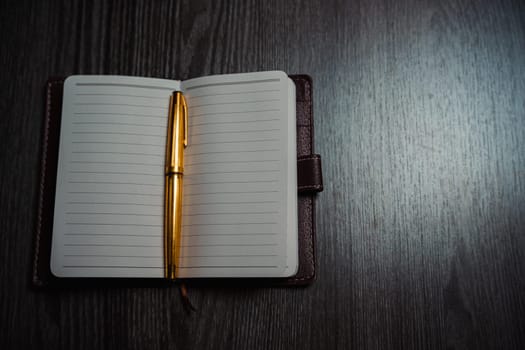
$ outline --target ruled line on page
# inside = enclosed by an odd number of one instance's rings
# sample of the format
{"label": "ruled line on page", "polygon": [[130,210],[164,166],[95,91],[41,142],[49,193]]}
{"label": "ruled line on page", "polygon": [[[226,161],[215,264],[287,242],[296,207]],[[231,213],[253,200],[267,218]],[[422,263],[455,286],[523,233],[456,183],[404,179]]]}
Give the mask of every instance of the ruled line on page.
{"label": "ruled line on page", "polygon": [[279,109],[261,109],[257,110],[247,110],[237,111],[219,112],[215,112],[201,113],[195,114],[190,111],[190,118],[196,118],[210,116],[221,115],[242,114],[255,113],[274,112],[278,112],[281,110]]}
{"label": "ruled line on page", "polygon": [[136,223],[132,224],[126,223],[103,223],[83,222],[67,222],[66,220],[65,224],[70,225],[78,225],[99,226],[129,226],[136,227],[134,226],[154,227],[162,227],[162,225],[152,224],[146,224]]}
{"label": "ruled line on page", "polygon": [[67,204],[76,205],[126,205],[145,206],[158,207],[163,206],[160,204],[155,204],[139,203],[119,202],[106,202],[94,201],[96,202],[90,201],[68,201]]}
{"label": "ruled line on page", "polygon": [[153,217],[164,217],[164,215],[158,214],[153,214],[133,213],[128,213],[108,212],[66,212],[66,214],[73,215],[101,215],[122,216],[132,216]]}
{"label": "ruled line on page", "polygon": [[249,225],[255,225],[270,224],[274,225],[278,223],[276,222],[254,222],[242,223],[234,222],[232,223],[202,223],[186,224],[182,224],[183,227],[200,226],[212,226],[219,225],[223,226],[225,225],[230,226]]}
{"label": "ruled line on page", "polygon": [[104,125],[125,126],[133,126],[146,127],[150,127],[165,128],[165,125],[158,125],[150,124],[138,123],[120,122],[96,121],[73,121],[72,124],[77,125]]}
{"label": "ruled line on page", "polygon": [[146,156],[151,157],[149,156],[165,158],[164,157],[164,156],[157,153],[139,152],[133,152],[113,151],[73,151],[70,153],[75,154],[106,154],[125,155],[142,156]]}
{"label": "ruled line on page", "polygon": [[115,161],[103,161],[99,160],[95,161],[89,161],[71,160],[70,163],[91,164],[113,164],[128,165],[149,166],[155,166],[159,164],[153,163],[135,162]]}
{"label": "ruled line on page", "polygon": [[274,193],[280,192],[277,190],[259,191],[255,191],[248,190],[244,191],[224,191],[210,192],[196,193],[184,194],[184,196],[194,196],[201,195],[220,194],[234,194],[243,193],[256,194],[271,193],[269,192]]}
{"label": "ruled line on page", "polygon": [[104,243],[106,244],[88,243],[65,243],[64,246],[75,247],[121,247],[126,248],[124,247],[141,248],[159,248],[162,246],[158,245],[154,245],[134,244],[110,244]]}
{"label": "ruled line on page", "polygon": [[279,139],[275,138],[271,138],[269,139],[263,139],[245,140],[225,141],[221,141],[201,142],[193,143],[191,144],[193,147],[201,145],[208,145],[213,144],[211,145],[230,144],[241,144],[245,143],[264,142],[269,142],[280,141]]}
{"label": "ruled line on page", "polygon": [[144,183],[132,182],[119,182],[99,181],[73,181],[69,180],[68,182],[71,184],[94,184],[115,185],[128,185],[147,186],[160,187],[164,187],[163,185],[159,184]]}
{"label": "ruled line on page", "polygon": [[166,110],[168,109],[168,107],[153,105],[130,104],[120,103],[99,103],[101,102],[95,103],[87,102],[85,103],[75,103],[75,105],[80,106],[116,106],[142,108],[153,108],[157,109]]}
{"label": "ruled line on page", "polygon": [[154,134],[134,133],[129,132],[109,131],[73,131],[70,133],[75,134],[84,134],[88,135],[92,134],[111,135],[120,135],[139,136],[145,136],[160,137],[164,135],[162,134]]}
{"label": "ruled line on page", "polygon": [[73,141],[72,144],[96,144],[117,145],[122,145],[143,146],[150,146],[162,148],[165,148],[165,145],[160,144],[144,143],[123,142],[111,141]]}
{"label": "ruled line on page", "polygon": [[[63,268],[118,268],[141,269],[163,269],[163,266],[152,266],[130,265],[62,265]],[[207,268],[213,269],[211,268],[219,268],[223,269],[228,268],[277,268],[277,265],[242,265],[244,266],[238,265],[204,265],[186,266],[182,265],[177,267],[180,269]]]}
{"label": "ruled line on page", "polygon": [[[264,163],[280,161],[277,159],[269,159],[267,160],[231,160],[227,161],[227,163],[231,164],[232,163]],[[185,165],[190,166],[198,165],[213,164],[222,164],[226,163],[226,161],[222,160],[224,161],[205,161],[192,163],[188,163]]]}
{"label": "ruled line on page", "polygon": [[270,122],[277,121],[280,119],[276,118],[272,118],[268,119],[259,119],[253,120],[233,121],[216,121],[210,122],[196,123],[192,124],[190,121],[189,126],[190,127],[204,126],[211,125],[225,125],[240,124],[255,123]]}
{"label": "ruled line on page", "polygon": [[219,246],[234,247],[250,247],[271,246],[276,246],[279,244],[275,243],[267,243],[269,244],[264,243],[260,244],[256,244],[252,243],[253,244],[204,244],[184,245],[178,245],[177,247],[183,248],[186,247],[215,247]]}
{"label": "ruled line on page", "polygon": [[263,100],[258,100],[234,102],[219,102],[204,104],[196,105],[192,105],[189,107],[194,108],[195,108],[207,106],[228,105],[238,105],[254,103],[274,102],[281,100],[279,99],[261,99]]}
{"label": "ruled line on page", "polygon": [[129,265],[62,265],[62,268],[104,268],[102,269],[114,268],[121,269],[119,268],[126,269],[163,269],[163,266],[151,266]]}
{"label": "ruled line on page", "polygon": [[270,149],[266,149],[246,150],[224,151],[218,151],[198,152],[191,152],[191,156],[201,155],[214,154],[226,154],[245,153],[249,153],[268,152],[272,152],[279,151],[281,150],[276,148],[272,148]]}
{"label": "ruled line on page", "polygon": [[165,97],[150,96],[142,95],[123,94],[105,93],[76,93],[75,96],[98,96],[105,97],[107,96],[124,97],[142,98],[159,99],[165,101]]}
{"label": "ruled line on page", "polygon": [[208,236],[212,237],[219,236],[274,236],[279,234],[277,233],[265,233],[258,232],[254,233],[233,233],[235,234],[229,233],[223,233],[203,234],[182,234],[183,237],[187,237]]}
{"label": "ruled line on page", "polygon": [[238,254],[236,255],[186,255],[181,257],[182,259],[191,258],[200,258],[204,257],[207,258],[215,258],[219,257],[223,258],[238,257],[275,257],[279,255],[275,254]]}
{"label": "ruled line on page", "polygon": [[161,204],[157,204],[139,203],[119,202],[115,202],[87,201],[68,201],[67,204],[76,205],[74,204],[83,205],[137,205],[143,207],[158,207],[163,205]]}
{"label": "ruled line on page", "polygon": [[80,257],[78,258],[87,257],[103,257],[122,258],[154,258],[158,259],[159,257],[156,255],[118,255],[98,254],[66,254],[65,257]]}
{"label": "ruled line on page", "polygon": [[162,176],[165,174],[153,173],[129,172],[104,171],[71,171],[71,170],[67,173],[74,174],[83,174],[104,175],[133,175],[148,176],[152,176],[159,177],[157,176]]}
{"label": "ruled line on page", "polygon": [[221,96],[236,95],[241,95],[257,93],[275,92],[279,92],[279,90],[277,89],[266,89],[262,90],[258,90],[242,91],[227,92],[210,94],[194,95],[192,94],[191,96],[185,97],[189,100],[196,98],[209,97]]}
{"label": "ruled line on page", "polygon": [[252,170],[232,171],[215,171],[197,172],[193,173],[187,172],[186,175],[191,176],[214,174],[233,174],[231,173],[240,174],[249,174],[268,173],[272,173],[279,172],[279,170],[270,170],[264,169],[262,170]]}
{"label": "ruled line on page", "polygon": [[68,179],[68,183],[73,184],[83,184],[90,185],[88,184],[107,185],[123,185],[144,186],[163,187],[165,186],[157,183],[137,182],[129,182],[107,181],[81,181]]}
{"label": "ruled line on page", "polygon": [[150,85],[136,84],[113,83],[93,82],[84,82],[86,83],[77,82],[76,85],[79,86],[106,86],[121,87],[142,88],[146,89],[163,90],[167,90],[172,91],[175,89],[172,87],[166,87]]}
{"label": "ruled line on page", "polygon": [[132,117],[139,116],[137,117],[156,118],[161,118],[166,119],[166,115],[159,115],[153,114],[155,115],[147,114],[128,113],[106,112],[75,112],[74,115],[78,115],[97,116],[118,116],[127,117],[131,116]]}
{"label": "ruled line on page", "polygon": [[210,202],[192,203],[188,204],[184,204],[184,206],[201,206],[213,204],[229,205],[248,204],[266,204],[277,203],[279,202],[274,200],[270,200],[268,201],[240,201],[228,202],[222,201]]}
{"label": "ruled line on page", "polygon": [[259,83],[278,82],[279,82],[279,79],[263,79],[259,80],[237,81],[210,83],[204,84],[191,86],[184,88],[187,90],[193,90],[207,87],[218,86],[239,85],[247,85]]}
{"label": "ruled line on page", "polygon": [[233,134],[248,134],[255,133],[268,132],[272,132],[279,131],[279,129],[274,128],[272,129],[264,129],[252,130],[224,131],[215,131],[196,133],[190,133],[190,137],[192,137],[204,135],[212,135]]}
{"label": "ruled line on page", "polygon": [[66,193],[73,194],[97,194],[118,195],[123,195],[144,196],[152,196],[157,197],[161,195],[160,193],[138,193],[118,192],[97,191],[69,191]]}
{"label": "ruled line on page", "polygon": [[248,183],[252,184],[259,183],[276,183],[279,181],[277,180],[250,180],[246,181],[224,181],[204,182],[198,182],[194,183],[186,181],[186,185],[188,186],[205,185],[226,184],[244,184]]}
{"label": "ruled line on page", "polygon": [[149,238],[154,237],[158,237],[158,235],[152,234],[127,234],[107,233],[65,233],[66,236],[89,236],[87,237],[96,236],[108,237],[117,236],[136,237]]}
{"label": "ruled line on page", "polygon": [[211,268],[209,269],[216,268],[276,268],[279,266],[277,265],[226,265],[202,265],[188,266],[182,265],[177,267],[180,269],[184,269],[201,268]]}
{"label": "ruled line on page", "polygon": [[211,212],[201,213],[183,214],[183,217],[203,216],[212,215],[228,215],[247,214],[253,214],[257,215],[264,214],[276,214],[279,212],[277,211],[234,211],[228,212],[224,211],[226,212]]}

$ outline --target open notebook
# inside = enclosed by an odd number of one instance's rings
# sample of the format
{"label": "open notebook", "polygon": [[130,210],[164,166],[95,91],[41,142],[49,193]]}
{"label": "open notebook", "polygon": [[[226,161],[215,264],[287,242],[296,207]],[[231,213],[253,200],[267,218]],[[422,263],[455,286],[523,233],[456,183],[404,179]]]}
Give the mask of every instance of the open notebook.
{"label": "open notebook", "polygon": [[164,161],[169,97],[174,90],[181,90],[187,98],[189,114],[189,144],[185,152],[185,173],[183,195],[183,229],[178,277],[287,277],[295,274],[298,267],[297,184],[295,86],[284,72],[261,72],[212,76],[182,81],[119,76],[72,76],[66,79],[64,85],[50,263],[52,273],[58,277],[163,277],[163,243]]}

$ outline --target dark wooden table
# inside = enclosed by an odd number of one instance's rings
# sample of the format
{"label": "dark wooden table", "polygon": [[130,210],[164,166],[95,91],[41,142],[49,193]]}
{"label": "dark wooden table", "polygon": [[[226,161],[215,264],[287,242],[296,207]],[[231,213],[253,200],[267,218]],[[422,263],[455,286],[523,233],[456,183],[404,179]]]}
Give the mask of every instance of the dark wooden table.
{"label": "dark wooden table", "polygon": [[[524,349],[525,343],[525,10],[524,1],[415,1],[327,1],[147,2],[142,3],[97,1],[70,2],[2,1],[0,8],[0,72],[1,81],[0,158],[0,349],[51,348],[290,349],[350,348],[355,349]],[[202,75],[272,69],[311,74],[314,82],[315,148],[323,157],[325,190],[317,199],[317,224],[318,280],[309,288],[194,288],[189,291],[198,312],[185,314],[175,288],[92,288],[43,292],[31,288],[30,271],[36,208],[45,80],[50,76],[77,74],[120,74],[183,79]]]}

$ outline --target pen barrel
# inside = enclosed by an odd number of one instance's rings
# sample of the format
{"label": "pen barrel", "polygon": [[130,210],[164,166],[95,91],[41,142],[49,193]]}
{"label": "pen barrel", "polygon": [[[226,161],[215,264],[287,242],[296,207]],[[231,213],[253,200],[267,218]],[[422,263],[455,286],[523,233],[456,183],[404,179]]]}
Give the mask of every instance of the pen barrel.
{"label": "pen barrel", "polygon": [[175,280],[178,274],[182,228],[182,202],[183,174],[171,174],[165,176],[166,195],[165,198],[165,221],[164,225],[165,249],[165,278]]}
{"label": "pen barrel", "polygon": [[182,225],[182,188],[184,165],[183,157],[184,157],[183,151],[187,144],[188,118],[186,102],[181,92],[175,91],[170,98],[168,120],[166,151],[165,174],[165,220],[164,224],[165,250],[164,254],[165,258],[165,277],[172,280],[176,278],[178,274]]}
{"label": "pen barrel", "polygon": [[187,144],[187,108],[184,96],[179,91],[175,91],[170,98],[168,120],[168,127],[167,134],[165,170],[166,174],[175,173],[183,173],[184,171],[183,151]]}

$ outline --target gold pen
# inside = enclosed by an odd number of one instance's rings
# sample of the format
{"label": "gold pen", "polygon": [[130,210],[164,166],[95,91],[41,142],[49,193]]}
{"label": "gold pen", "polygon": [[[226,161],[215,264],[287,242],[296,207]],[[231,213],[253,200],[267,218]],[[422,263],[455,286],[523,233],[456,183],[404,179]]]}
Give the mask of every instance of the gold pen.
{"label": "gold pen", "polygon": [[165,166],[165,209],[164,228],[165,248],[164,252],[165,262],[164,266],[165,274],[165,278],[173,280],[177,277],[178,260],[180,255],[180,247],[182,224],[182,190],[184,167],[184,149],[188,143],[188,115],[186,102],[183,94],[179,91],[174,91],[170,99],[169,108]]}

